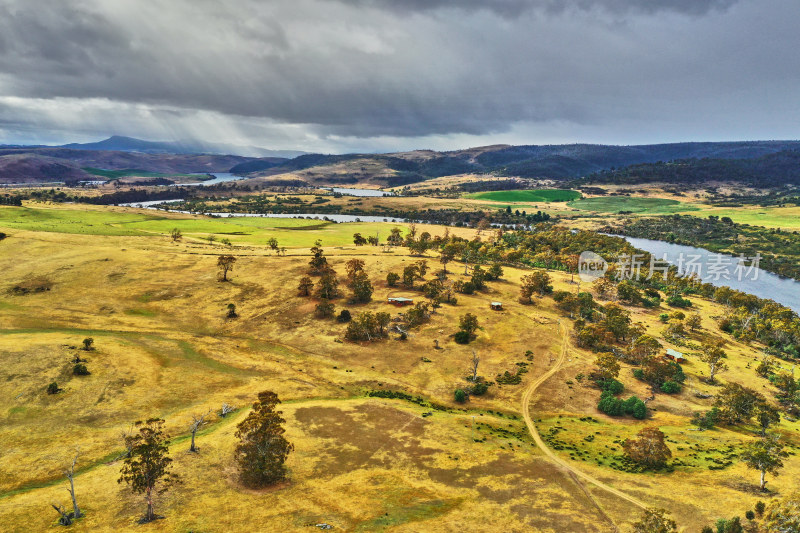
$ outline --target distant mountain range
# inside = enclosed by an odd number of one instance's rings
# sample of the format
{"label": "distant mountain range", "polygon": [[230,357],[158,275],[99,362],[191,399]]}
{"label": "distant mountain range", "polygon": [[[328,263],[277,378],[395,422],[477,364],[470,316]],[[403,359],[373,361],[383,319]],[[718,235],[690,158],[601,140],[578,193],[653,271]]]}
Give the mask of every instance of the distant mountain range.
{"label": "distant mountain range", "polygon": [[137,152],[159,154],[203,154],[236,155],[248,157],[274,157],[290,159],[308,153],[303,151],[281,150],[273,150],[257,147],[209,143],[194,141],[181,141],[173,142],[151,141],[122,136],[113,136],[101,141],[90,143],[71,143],[56,147],[79,150],[91,150]]}
{"label": "distant mountain range", "polygon": [[[723,161],[719,164],[704,164],[702,172],[682,173],[680,180],[685,183],[693,178],[714,179],[716,170],[722,173],[737,168],[731,177],[715,176],[729,181],[747,173],[749,182],[767,184],[774,177],[787,176],[787,169],[800,151],[800,141],[695,142],[629,146],[580,144],[562,145],[496,145],[444,152],[425,150],[384,154],[359,154],[329,155],[259,149],[262,153],[259,157],[225,153],[227,145],[148,141],[126,137],[115,136],[96,143],[70,144],[57,147],[41,146],[0,146],[0,183],[25,183],[92,179],[86,169],[133,170],[164,173],[229,172],[256,178],[253,184],[270,182],[273,175],[290,174],[291,179],[314,185],[339,185],[363,183],[384,186],[398,186],[445,176],[474,173],[537,179],[568,180],[588,176],[606,176],[619,180],[643,180],[667,177],[675,168],[662,169],[658,164],[672,161],[707,160]],[[636,169],[639,176],[623,175],[619,169],[646,164],[656,166]],[[753,165],[725,165],[724,160],[760,160]],[[766,156],[783,153],[789,154],[772,158]]]}
{"label": "distant mountain range", "polygon": [[630,146],[592,145],[588,144],[556,145],[527,145],[523,146],[495,145],[448,152],[418,151],[387,154],[358,154],[334,155],[306,154],[267,169],[251,173],[255,176],[271,176],[289,172],[314,184],[341,184],[359,181],[388,186],[398,186],[444,176],[473,173],[539,179],[569,180],[607,170],[623,168],[633,165],[677,160],[710,158],[724,160],[756,158],[787,151],[800,150],[800,141],[753,141],[749,142],[680,143]]}

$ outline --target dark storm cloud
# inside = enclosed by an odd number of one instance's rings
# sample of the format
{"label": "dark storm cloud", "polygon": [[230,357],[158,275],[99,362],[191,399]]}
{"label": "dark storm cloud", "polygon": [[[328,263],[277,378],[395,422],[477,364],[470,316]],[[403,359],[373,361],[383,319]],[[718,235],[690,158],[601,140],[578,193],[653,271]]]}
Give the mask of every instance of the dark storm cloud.
{"label": "dark storm cloud", "polygon": [[215,140],[247,137],[262,143],[285,142],[346,149],[357,144],[352,138],[429,138],[449,136],[473,143],[495,140],[498,133],[534,143],[557,129],[561,137],[584,138],[604,131],[609,142],[662,132],[662,138],[743,135],[742,124],[762,130],[797,122],[800,59],[794,52],[800,44],[795,25],[800,13],[796,0],[573,0],[497,0],[491,3],[474,0],[309,0],[216,2],[209,0],[128,0],[102,1],[0,0],[0,142],[37,129],[153,136],[192,136]]}
{"label": "dark storm cloud", "polygon": [[567,0],[433,0],[334,0],[347,4],[365,7],[374,7],[391,10],[400,13],[412,13],[445,9],[465,11],[490,11],[504,17],[515,17],[525,12],[543,9],[550,12],[560,12],[572,10],[603,10],[615,13],[637,12],[644,13],[654,13],[662,11],[671,11],[693,15],[707,14],[709,11],[727,8],[739,0]]}

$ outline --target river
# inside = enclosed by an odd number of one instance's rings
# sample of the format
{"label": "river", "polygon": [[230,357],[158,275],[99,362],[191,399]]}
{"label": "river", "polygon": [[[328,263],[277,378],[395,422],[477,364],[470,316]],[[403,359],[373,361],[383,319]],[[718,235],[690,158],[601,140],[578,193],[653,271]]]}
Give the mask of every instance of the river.
{"label": "river", "polygon": [[172,184],[172,186],[208,186],[231,181],[243,180],[248,178],[244,176],[238,176],[231,173],[220,173],[222,172],[212,173],[207,173],[197,174],[202,176],[211,175],[215,177],[212,179],[194,183]]}
{"label": "river", "polygon": [[382,190],[367,189],[349,188],[342,188],[334,187],[328,189],[332,191],[347,195],[363,197],[378,197],[389,196],[393,194]]}
{"label": "river", "polygon": [[800,282],[771,273],[761,269],[744,266],[737,273],[738,257],[715,253],[704,249],[689,246],[673,244],[662,241],[630,237],[623,237],[632,245],[651,254],[658,260],[664,258],[668,263],[678,266],[681,272],[685,272],[689,263],[700,266],[699,274],[702,280],[715,286],[725,286],[766,299],[771,299],[795,311],[800,313]]}

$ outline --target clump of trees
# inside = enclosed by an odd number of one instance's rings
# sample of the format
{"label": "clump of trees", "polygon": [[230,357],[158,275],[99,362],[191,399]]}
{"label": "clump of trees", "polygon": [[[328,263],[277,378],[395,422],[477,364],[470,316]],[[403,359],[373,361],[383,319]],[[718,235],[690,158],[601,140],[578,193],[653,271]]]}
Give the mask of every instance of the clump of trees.
{"label": "clump of trees", "polygon": [[471,313],[467,313],[461,316],[459,322],[459,331],[454,336],[455,341],[460,344],[468,344],[475,336],[475,332],[479,327],[478,317]]}
{"label": "clump of trees", "polygon": [[533,293],[542,296],[553,292],[553,288],[549,274],[543,271],[535,271],[530,274],[526,275],[521,278],[520,292],[521,300],[526,303],[532,303],[532,299]]}
{"label": "clump of trees", "polygon": [[345,338],[352,341],[371,341],[376,339],[385,337],[388,333],[387,327],[391,319],[389,313],[383,312],[371,313],[373,312],[363,312],[358,314],[349,321],[345,334]]}
{"label": "clump of trees", "polygon": [[285,437],[284,422],[281,411],[276,411],[276,406],[281,403],[275,392],[265,391],[258,394],[258,398],[248,416],[238,425],[235,435],[239,440],[235,453],[235,460],[238,466],[240,478],[244,485],[254,488],[261,488],[282,481],[286,478],[288,470],[285,464],[287,457],[294,447]]}
{"label": "clump of trees", "polygon": [[623,449],[626,457],[638,464],[647,469],[659,469],[665,467],[672,456],[672,454],[665,441],[665,434],[656,427],[647,427],[640,430],[635,439],[626,439],[623,443]]}
{"label": "clump of trees", "polygon": [[155,513],[154,500],[156,494],[163,494],[175,483],[179,481],[178,477],[170,471],[172,460],[169,456],[169,442],[168,437],[163,428],[164,420],[156,418],[152,418],[143,422],[139,421],[134,424],[138,431],[126,437],[125,442],[129,453],[123,462],[119,483],[126,483],[134,493],[144,494],[147,506],[145,515],[141,520],[142,524],[159,518]]}
{"label": "clump of trees", "polygon": [[480,358],[473,349],[472,355],[469,361],[469,371],[465,379],[470,385],[467,387],[459,387],[454,390],[454,400],[459,403],[464,403],[471,396],[480,396],[486,393],[490,385],[482,375],[481,377],[478,373]]}

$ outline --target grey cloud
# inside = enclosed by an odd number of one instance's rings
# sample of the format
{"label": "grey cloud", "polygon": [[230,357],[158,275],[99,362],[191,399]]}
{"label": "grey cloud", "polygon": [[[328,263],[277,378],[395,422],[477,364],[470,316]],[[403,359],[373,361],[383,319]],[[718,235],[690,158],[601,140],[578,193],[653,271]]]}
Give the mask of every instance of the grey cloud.
{"label": "grey cloud", "polygon": [[562,12],[574,10],[586,11],[597,10],[615,13],[641,13],[674,12],[692,15],[703,15],[712,11],[726,9],[740,0],[560,0],[406,0],[402,1],[392,0],[332,0],[351,5],[384,9],[407,14],[440,10],[477,11],[488,11],[504,17],[518,17],[524,13],[539,10],[550,12]]}
{"label": "grey cloud", "polygon": [[[195,135],[215,140],[232,134],[280,138],[282,126],[292,141],[348,139],[455,137],[492,140],[521,131],[597,132],[605,127],[610,139],[657,131],[689,138],[701,129],[694,121],[702,120],[709,136],[730,137],[731,122],[780,126],[790,120],[797,103],[800,57],[792,52],[800,45],[794,22],[799,14],[796,0],[716,0],[625,1],[621,0],[498,0],[494,2],[431,0],[309,0],[216,2],[209,0],[126,0],[81,2],[0,0],[0,94],[55,103],[43,112],[13,99],[0,106],[0,126],[7,132],[31,130],[30,125],[68,132],[71,119],[75,131],[152,135]],[[80,101],[95,102],[81,110]],[[57,105],[66,106],[59,119]]]}

